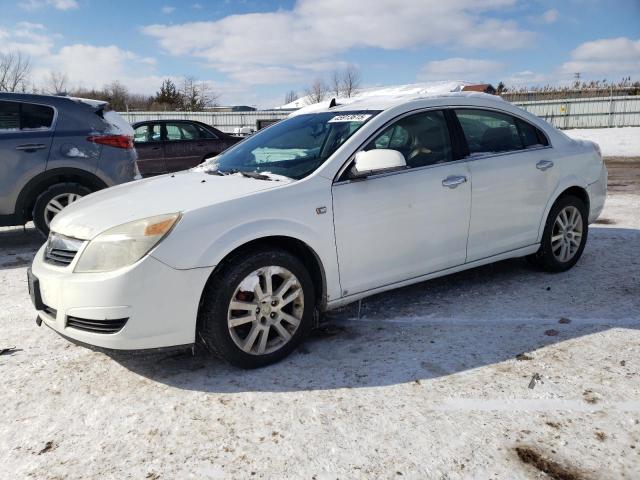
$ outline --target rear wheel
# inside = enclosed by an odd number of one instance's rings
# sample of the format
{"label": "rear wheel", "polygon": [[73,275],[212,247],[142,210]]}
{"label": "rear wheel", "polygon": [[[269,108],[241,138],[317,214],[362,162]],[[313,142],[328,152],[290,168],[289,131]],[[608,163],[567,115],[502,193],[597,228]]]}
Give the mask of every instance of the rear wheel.
{"label": "rear wheel", "polygon": [[203,294],[203,300],[199,314],[199,338],[208,350],[225,361],[242,368],[258,368],[278,361],[293,351],[309,332],[312,326],[315,306],[315,292],[310,276],[303,264],[296,257],[285,251],[264,249],[235,256],[233,260],[210,280]]}
{"label": "rear wheel", "polygon": [[557,200],[550,212],[546,222],[540,248],[537,253],[528,258],[531,262],[542,269],[551,272],[560,272],[565,271],[574,266],[581,256],[587,241],[588,231],[588,214],[586,206],[582,200],[572,195],[565,195]]}
{"label": "rear wheel", "polygon": [[80,198],[91,193],[91,190],[81,184],[68,182],[70,183],[64,183],[56,184],[49,187],[37,197],[32,214],[34,223],[37,229],[45,235],[48,235],[51,223],[54,217],[63,209]]}

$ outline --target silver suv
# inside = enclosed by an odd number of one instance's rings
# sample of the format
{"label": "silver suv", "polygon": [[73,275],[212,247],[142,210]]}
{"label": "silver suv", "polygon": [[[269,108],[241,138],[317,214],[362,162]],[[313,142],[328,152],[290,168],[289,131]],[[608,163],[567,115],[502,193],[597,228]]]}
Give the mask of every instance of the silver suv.
{"label": "silver suv", "polygon": [[0,93],[0,226],[23,225],[31,219],[42,233],[47,234],[51,220],[62,209],[79,198],[95,191],[132,180],[137,176],[136,153],[133,144],[133,131],[130,125],[104,102],[69,97],[8,93]]}

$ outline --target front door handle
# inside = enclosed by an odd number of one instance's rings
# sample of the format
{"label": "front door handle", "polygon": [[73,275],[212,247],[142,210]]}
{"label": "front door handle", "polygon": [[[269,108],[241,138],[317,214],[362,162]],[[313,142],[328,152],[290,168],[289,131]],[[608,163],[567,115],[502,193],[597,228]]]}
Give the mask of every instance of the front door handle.
{"label": "front door handle", "polygon": [[542,171],[544,171],[553,167],[554,163],[552,161],[546,160],[541,160],[536,164],[536,168]]}
{"label": "front door handle", "polygon": [[16,150],[24,151],[29,152],[34,152],[37,150],[43,149],[47,148],[47,146],[43,144],[24,144],[16,146]]}
{"label": "front door handle", "polygon": [[465,176],[449,176],[442,180],[442,185],[443,187],[447,187],[452,189],[457,187],[457,186],[466,182],[467,182],[467,177]]}

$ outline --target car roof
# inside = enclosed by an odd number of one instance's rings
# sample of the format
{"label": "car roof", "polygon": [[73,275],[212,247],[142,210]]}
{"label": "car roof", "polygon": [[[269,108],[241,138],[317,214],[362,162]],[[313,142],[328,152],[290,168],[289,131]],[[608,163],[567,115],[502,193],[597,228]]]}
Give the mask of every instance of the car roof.
{"label": "car roof", "polygon": [[73,103],[80,103],[88,105],[96,109],[106,106],[108,102],[99,100],[89,99],[59,95],[29,94],[31,93],[0,92],[0,100],[8,100],[26,102],[38,103],[46,105],[52,105],[56,106],[63,105],[69,105]]}
{"label": "car roof", "polygon": [[434,106],[446,104],[448,100],[458,100],[451,103],[458,103],[462,99],[473,99],[475,103],[482,103],[486,102],[487,105],[502,106],[508,103],[498,96],[477,92],[452,92],[450,93],[407,95],[391,95],[367,96],[335,99],[335,107],[330,107],[332,100],[322,102],[304,107],[291,113],[290,116],[294,116],[302,114],[327,112],[369,110],[378,111],[382,111],[408,104],[418,102],[425,104],[432,103]]}

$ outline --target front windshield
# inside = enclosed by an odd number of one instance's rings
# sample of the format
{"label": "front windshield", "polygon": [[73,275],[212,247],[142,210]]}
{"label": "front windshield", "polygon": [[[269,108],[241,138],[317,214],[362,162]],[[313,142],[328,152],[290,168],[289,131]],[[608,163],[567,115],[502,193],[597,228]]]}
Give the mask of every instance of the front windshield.
{"label": "front windshield", "polygon": [[349,112],[328,112],[299,115],[279,122],[250,137],[216,157],[212,158],[200,167],[211,173],[228,173],[247,172],[270,173],[300,180],[314,171],[353,134],[379,111],[351,111]]}

